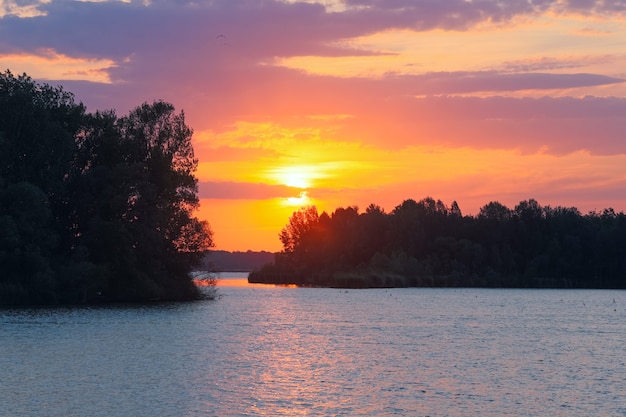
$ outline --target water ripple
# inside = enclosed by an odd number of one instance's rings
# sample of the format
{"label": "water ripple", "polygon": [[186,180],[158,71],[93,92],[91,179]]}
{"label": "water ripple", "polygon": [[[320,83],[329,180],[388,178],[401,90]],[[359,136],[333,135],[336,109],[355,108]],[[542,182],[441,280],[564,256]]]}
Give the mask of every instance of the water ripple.
{"label": "water ripple", "polygon": [[156,305],[149,308],[0,310],[0,415],[19,416],[381,416],[626,415],[626,355],[623,348],[626,337],[626,293],[615,291],[411,289],[346,291],[271,287],[220,287],[221,299],[188,304]]}

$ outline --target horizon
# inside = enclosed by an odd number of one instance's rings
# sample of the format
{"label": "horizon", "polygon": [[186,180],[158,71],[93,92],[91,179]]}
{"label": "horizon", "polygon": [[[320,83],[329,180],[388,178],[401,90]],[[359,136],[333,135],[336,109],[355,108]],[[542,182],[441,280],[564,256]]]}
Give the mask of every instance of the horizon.
{"label": "horizon", "polygon": [[626,211],[626,1],[513,3],[457,1],[425,2],[332,1],[226,0],[204,2],[157,0],[146,2],[33,0],[25,3],[10,0],[0,4],[0,67],[70,91],[91,112],[113,108],[120,117],[141,103],[164,100],[185,112],[186,122],[194,131],[193,143],[198,163],[200,208],[197,216],[208,221],[214,233],[215,250],[277,252],[282,248],[278,235],[294,211],[309,204],[329,213],[340,207],[358,206],[361,212],[372,202],[389,212],[404,200],[431,197],[449,206],[455,200],[464,215],[476,215],[481,207],[495,200],[512,209],[522,200],[535,199],[543,206],[577,207],[582,214],[603,209]]}

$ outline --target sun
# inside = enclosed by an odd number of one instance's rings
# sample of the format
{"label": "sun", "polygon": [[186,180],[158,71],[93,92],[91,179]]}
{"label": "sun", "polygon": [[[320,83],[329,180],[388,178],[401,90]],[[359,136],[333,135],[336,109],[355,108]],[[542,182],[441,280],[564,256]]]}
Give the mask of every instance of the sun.
{"label": "sun", "polygon": [[269,171],[269,175],[276,181],[285,186],[302,189],[307,189],[312,187],[314,179],[318,178],[320,175],[315,167],[306,165],[300,165],[298,166],[287,166],[273,169]]}
{"label": "sun", "polygon": [[297,188],[305,189],[310,187],[310,181],[306,177],[302,176],[295,175],[290,178],[285,179],[285,185],[292,187]]}
{"label": "sun", "polygon": [[290,188],[289,193],[297,194],[297,196],[287,197],[282,199],[281,204],[288,207],[303,207],[313,204],[313,199],[309,196],[309,191],[315,188],[317,181],[327,176],[318,165],[288,165],[271,169],[267,171],[267,176],[277,183]]}

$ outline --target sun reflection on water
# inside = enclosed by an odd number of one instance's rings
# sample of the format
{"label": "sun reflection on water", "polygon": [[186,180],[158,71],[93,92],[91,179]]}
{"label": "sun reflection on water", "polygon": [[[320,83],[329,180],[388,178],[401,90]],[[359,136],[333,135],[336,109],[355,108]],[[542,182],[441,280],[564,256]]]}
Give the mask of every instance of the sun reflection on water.
{"label": "sun reflection on water", "polygon": [[227,288],[231,287],[250,288],[298,288],[298,286],[294,284],[273,284],[251,283],[248,282],[248,273],[246,272],[235,273],[234,271],[229,273],[217,273],[215,279],[215,286]]}

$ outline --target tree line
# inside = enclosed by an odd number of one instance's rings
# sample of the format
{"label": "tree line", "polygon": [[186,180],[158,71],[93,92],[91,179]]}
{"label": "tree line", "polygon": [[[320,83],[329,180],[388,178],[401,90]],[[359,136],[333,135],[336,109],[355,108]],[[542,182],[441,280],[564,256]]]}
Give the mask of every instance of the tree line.
{"label": "tree line", "polygon": [[496,201],[484,205],[476,216],[463,216],[456,201],[448,206],[441,201],[428,197],[418,201],[407,199],[388,213],[373,203],[362,213],[355,207],[339,208],[330,214],[323,212],[320,216],[314,206],[304,208],[294,213],[279,236],[284,248],[271,262],[250,275],[249,282],[316,286],[349,287],[503,287],[530,288],[626,288],[626,214],[609,209],[582,215],[577,208],[541,206],[535,199],[523,200],[512,209]]}
{"label": "tree line", "polygon": [[179,300],[196,298],[200,295],[190,276],[191,268],[201,260],[205,250],[212,246],[212,234],[207,222],[198,220],[192,213],[198,206],[196,170],[197,163],[191,143],[192,131],[185,123],[184,112],[177,113],[171,104],[160,101],[135,107],[127,116],[119,117],[112,111],[87,113],[83,103],[76,103],[73,95],[62,88],[36,83],[26,75],[16,76],[7,71],[0,74],[0,304],[33,304],[88,303],[106,301]]}

